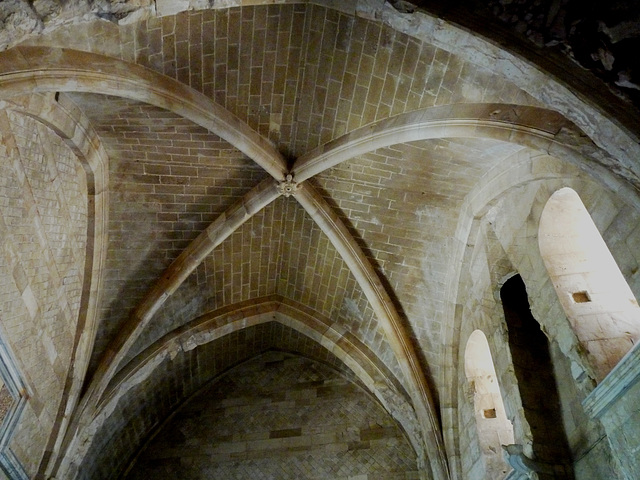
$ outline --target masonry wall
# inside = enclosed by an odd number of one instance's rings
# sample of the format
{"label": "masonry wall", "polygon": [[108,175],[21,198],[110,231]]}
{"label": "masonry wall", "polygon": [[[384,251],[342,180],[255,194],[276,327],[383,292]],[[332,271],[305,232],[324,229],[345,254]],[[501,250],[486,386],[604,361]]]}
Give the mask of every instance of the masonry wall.
{"label": "masonry wall", "polygon": [[[610,408],[601,418],[608,435],[608,440],[612,448],[616,453],[618,465],[623,474],[623,478],[627,479],[637,478],[640,473],[640,432],[640,409],[637,402],[640,397],[640,382],[636,381]],[[638,371],[637,365],[634,371]]]}
{"label": "masonry wall", "polygon": [[152,433],[157,432],[167,417],[181,406],[185,398],[189,398],[214,379],[236,366],[272,349],[298,353],[339,371],[341,377],[349,379],[351,383],[359,383],[354,373],[342,361],[321,345],[295,330],[277,322],[271,321],[250,326],[240,331],[236,331],[197,346],[176,352],[171,345],[156,345],[157,351],[150,364],[151,370],[142,367],[134,373],[134,377],[117,385],[117,393],[90,427],[92,433],[89,442],[76,458],[69,459],[74,463],[67,477],[93,480],[119,478]]}
{"label": "masonry wall", "polygon": [[142,454],[127,478],[131,480],[142,479],[255,478],[302,479],[345,479],[349,478],[385,480],[418,479],[415,454],[402,432],[377,402],[356,385],[326,365],[301,357],[279,352],[269,352],[234,369],[218,381],[208,386],[178,412]]}
{"label": "masonry wall", "polygon": [[572,374],[570,360],[560,351],[556,342],[551,342],[550,348],[560,400],[562,421],[568,441],[572,448],[574,474],[576,479],[603,478],[624,478],[621,474],[616,458],[617,454],[616,449],[612,449],[606,437],[606,432],[600,422],[589,417],[585,411],[581,402],[583,398],[578,389]]}
{"label": "masonry wall", "polygon": [[87,232],[87,191],[85,175],[75,155],[51,130],[29,117],[3,109],[0,113],[0,269],[0,334],[12,353],[26,385],[28,400],[10,447],[31,477],[35,474],[53,428],[71,360],[82,290]]}

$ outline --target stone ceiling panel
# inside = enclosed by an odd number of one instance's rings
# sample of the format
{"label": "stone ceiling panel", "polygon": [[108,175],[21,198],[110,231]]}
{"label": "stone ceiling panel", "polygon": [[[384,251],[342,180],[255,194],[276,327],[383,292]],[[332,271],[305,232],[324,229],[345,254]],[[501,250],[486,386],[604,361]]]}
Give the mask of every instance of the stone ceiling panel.
{"label": "stone ceiling panel", "polygon": [[128,356],[128,360],[164,335],[207,312],[244,301],[275,294],[282,267],[281,250],[282,227],[284,222],[284,200],[279,199],[248,220],[245,224],[214,250],[163,305],[142,333]]}
{"label": "stone ceiling panel", "polygon": [[[540,106],[540,103],[500,75],[385,25],[360,17],[354,17],[322,6],[301,4],[262,5],[189,12],[122,25],[116,31],[97,22],[74,25],[74,39],[64,27],[34,42],[49,46],[71,47],[115,56],[147,67],[176,79],[213,99],[274,143],[284,155],[293,158],[359,127],[396,114],[433,106],[455,103],[511,103]],[[121,52],[104,45],[121,45]]]}
{"label": "stone ceiling panel", "polygon": [[163,305],[142,333],[122,365],[163,336],[207,312],[265,296],[278,294],[307,306],[336,324],[338,329],[351,332],[373,351],[398,377],[403,378],[399,366],[369,303],[347,266],[328,239],[294,199],[280,198],[250,219],[208,256],[200,266]]}
{"label": "stone ceiling panel", "polygon": [[296,202],[290,201],[286,215],[288,221],[284,227],[284,234],[282,240],[282,268],[278,289],[278,293],[310,307],[332,320],[341,328],[354,334],[378,356],[398,378],[402,379],[403,375],[394,354],[373,310],[361,287],[345,262],[328,238],[311,218]]}
{"label": "stone ceiling panel", "polygon": [[110,157],[110,187],[109,244],[101,318],[93,362],[94,367],[99,354],[158,277],[193,239],[223,212],[266,176],[263,170],[226,142],[201,127],[170,112],[134,101],[90,94],[72,94],[72,98],[92,121]]}
{"label": "stone ceiling panel", "polygon": [[326,198],[335,205],[381,276],[387,281],[397,303],[396,307],[408,317],[412,333],[432,369],[438,368],[443,358],[440,352],[445,290],[452,267],[450,260],[454,256],[451,238],[455,235],[462,202],[479,178],[523,147],[492,140],[474,139],[457,139],[453,140],[428,140],[384,148],[341,164],[316,177]]}

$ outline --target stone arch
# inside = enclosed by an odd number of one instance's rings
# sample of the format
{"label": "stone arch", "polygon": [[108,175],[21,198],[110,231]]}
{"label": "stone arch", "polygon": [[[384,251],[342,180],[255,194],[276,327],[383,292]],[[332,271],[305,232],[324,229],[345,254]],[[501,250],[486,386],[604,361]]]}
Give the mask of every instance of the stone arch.
{"label": "stone arch", "polygon": [[485,461],[486,476],[497,479],[505,476],[510,469],[504,460],[501,449],[502,445],[509,445],[514,443],[513,426],[507,417],[489,345],[485,335],[481,330],[475,330],[469,337],[465,350],[465,373],[473,395],[473,399],[477,431],[481,450]]}
{"label": "stone arch", "polygon": [[0,100],[0,108],[23,115],[43,125],[62,140],[75,156],[84,173],[86,180],[86,243],[84,247],[84,262],[81,268],[81,291],[78,318],[74,320],[70,341],[71,360],[69,364],[63,367],[66,376],[63,381],[62,396],[59,400],[55,417],[51,419],[53,428],[46,441],[46,451],[56,451],[60,448],[63,434],[69,425],[69,413],[77,404],[88,366],[97,328],[98,314],[107,246],[106,226],[108,221],[108,156],[97,134],[92,128],[89,121],[67,96],[50,93],[36,93],[31,95],[12,96],[9,100]]}
{"label": "stone arch", "polygon": [[594,173],[607,180],[612,174],[603,166],[615,161],[600,149],[573,124],[556,112],[544,108],[505,104],[456,104],[428,108],[400,114],[359,128],[308,152],[297,159],[292,170],[295,180],[301,182],[319,173],[351,158],[368,153],[380,148],[402,143],[439,138],[485,138],[520,145],[556,158],[560,158],[581,168],[587,166]]}
{"label": "stone arch", "polygon": [[[501,347],[496,353],[506,355],[504,361],[511,361],[503,329],[498,324],[503,315],[499,303],[499,284],[507,279],[517,269],[502,250],[500,259],[493,259],[497,272],[496,281],[484,295],[486,305],[493,304],[492,310],[483,323],[469,325],[462,294],[468,294],[466,282],[478,242],[486,236],[486,215],[493,205],[515,188],[533,181],[552,180],[548,177],[563,176],[562,170],[551,176],[540,166],[532,167],[537,163],[543,165],[552,160],[546,155],[526,149],[505,159],[505,166],[499,165],[479,182],[477,187],[468,195],[460,209],[456,237],[456,257],[451,260],[457,269],[448,278],[444,318],[453,320],[443,322],[443,336],[445,345],[453,345],[447,352],[441,374],[442,402],[444,438],[448,440],[446,447],[452,470],[462,476],[462,461],[458,436],[454,432],[458,429],[460,397],[457,386],[446,382],[445,378],[455,378],[464,381],[463,345],[473,330],[480,327],[490,338],[501,338]],[[516,416],[514,420],[516,435],[530,453],[530,441],[522,440],[531,437],[527,422]],[[515,398],[516,408],[519,401],[518,389],[505,391],[505,398]],[[500,376],[500,380],[505,388],[514,382]],[[496,251],[501,251],[500,243],[493,237],[492,244]]]}
{"label": "stone arch", "polygon": [[557,295],[571,325],[594,367],[598,380],[602,380],[640,338],[640,309],[636,299],[587,210],[575,190],[565,187],[556,191],[546,203],[540,220],[539,235],[540,252]]}
{"label": "stone arch", "polygon": [[9,98],[30,91],[35,93],[50,92],[86,92],[119,96],[147,103],[173,112],[186,118],[220,136],[255,161],[277,180],[283,179],[288,168],[282,156],[269,142],[231,113],[204,95],[177,81],[139,65],[96,54],[58,48],[19,46],[0,54],[0,98]]}
{"label": "stone arch", "polygon": [[[137,357],[116,375],[105,394],[92,421],[75,437],[67,455],[55,474],[67,478],[85,478],[81,475],[98,475],[99,459],[92,457],[100,453],[106,459],[120,458],[139,446],[144,437],[156,424],[143,423],[144,416],[138,409],[143,408],[157,416],[159,421],[199,387],[243,358],[231,350],[216,368],[215,360],[205,360],[216,355],[207,351],[221,341],[237,346],[239,335],[247,335],[254,328],[274,328],[294,332],[304,340],[302,348],[311,348],[313,352],[333,358],[368,390],[402,427],[416,452],[420,468],[429,471],[424,442],[413,407],[400,383],[372,353],[354,336],[340,329],[335,329],[330,321],[309,311],[296,303],[278,296],[253,300],[212,312],[169,334]],[[141,438],[105,438],[99,434],[102,428],[107,432],[119,431],[128,422],[143,422],[135,428]],[[154,385],[163,389],[174,388],[171,392],[162,391],[150,397],[145,392],[145,386]],[[91,437],[95,442],[102,438],[104,444],[96,445],[84,442]],[[217,368],[223,368],[211,377],[203,378]]]}

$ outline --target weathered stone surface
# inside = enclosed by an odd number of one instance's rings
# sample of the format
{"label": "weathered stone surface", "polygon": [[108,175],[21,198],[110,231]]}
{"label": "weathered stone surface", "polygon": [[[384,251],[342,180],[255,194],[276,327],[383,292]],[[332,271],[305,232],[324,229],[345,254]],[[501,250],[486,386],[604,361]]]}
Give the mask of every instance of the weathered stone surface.
{"label": "weathered stone surface", "polygon": [[[516,272],[524,279],[533,315],[550,341],[551,361],[558,386],[559,412],[576,478],[636,476],[637,419],[623,395],[620,418],[589,419],[580,406],[605,374],[597,358],[620,359],[597,351],[611,345],[601,323],[608,317],[621,325],[638,319],[619,316],[620,309],[596,310],[586,288],[558,289],[561,261],[546,269],[538,240],[543,209],[554,192],[568,186],[580,196],[633,293],[640,294],[640,181],[637,110],[564,54],[568,53],[614,82],[623,72],[632,97],[635,71],[624,68],[624,46],[637,38],[632,12],[613,3],[580,15],[572,1],[492,2],[495,12],[480,9],[458,28],[444,9],[460,15],[466,1],[430,7],[438,16],[380,0],[296,2],[229,1],[141,2],[53,2],[1,3],[0,103],[0,236],[0,336],[11,348],[27,385],[28,405],[9,446],[32,478],[105,478],[118,477],[145,440],[183,401],[214,377],[269,348],[290,350],[327,362],[369,390],[404,430],[415,453],[416,470],[425,478],[484,478],[487,453],[477,428],[461,349],[474,329],[485,332],[516,443],[530,459],[562,468],[544,434],[550,420],[527,401],[526,393],[541,382],[529,355],[508,350],[508,328],[497,291]],[[273,422],[258,441],[296,451],[295,439],[306,438],[302,425]],[[347,451],[359,456],[392,430],[363,426]],[[571,301],[586,311],[594,330],[571,318]],[[331,460],[315,459],[325,478],[350,473],[333,471]],[[598,19],[599,47],[578,42],[591,37],[592,19]],[[289,386],[284,393],[300,403],[311,399]],[[225,439],[225,459],[240,452],[232,440]],[[557,234],[558,256],[572,260]],[[313,394],[329,396],[340,392],[327,385]],[[514,365],[523,363],[530,374],[515,376]],[[609,9],[630,18],[599,17]],[[579,274],[597,284],[592,271]],[[327,433],[333,446],[345,443]],[[571,264],[574,273],[588,263]]]}
{"label": "weathered stone surface", "polygon": [[0,9],[0,51],[22,42],[28,38],[48,32],[64,25],[84,23],[99,20],[114,22],[125,22],[145,16],[151,11],[153,3],[149,0],[73,0],[69,1],[53,0],[37,0],[33,2],[29,2],[22,0],[5,0]]}
{"label": "weathered stone surface", "polygon": [[617,1],[607,2],[587,2],[567,0],[529,1],[509,1],[502,0],[489,2],[488,6],[500,21],[510,26],[540,47],[558,48],[585,68],[594,72],[613,86],[620,87],[615,91],[631,99],[637,104],[640,100],[640,68],[636,54],[640,39],[640,8],[636,2]]}

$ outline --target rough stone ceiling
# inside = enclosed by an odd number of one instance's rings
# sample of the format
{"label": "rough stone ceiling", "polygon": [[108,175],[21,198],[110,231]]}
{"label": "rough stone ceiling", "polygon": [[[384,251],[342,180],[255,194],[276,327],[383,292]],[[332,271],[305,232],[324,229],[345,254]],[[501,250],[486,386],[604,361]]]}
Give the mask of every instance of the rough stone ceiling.
{"label": "rough stone ceiling", "polygon": [[[539,103],[502,78],[442,51],[373,22],[317,7],[303,8],[297,5],[187,14],[144,23],[135,31],[137,61],[205,93],[272,142],[290,161],[358,127],[407,111],[454,102],[493,102],[535,105]],[[151,107],[130,102],[112,102],[86,94],[71,97],[91,119],[110,154],[110,241],[101,318],[91,368],[98,368],[101,356],[165,269],[200,231],[258,184],[266,175],[238,152],[203,129]],[[442,360],[441,316],[453,246],[449,240],[455,231],[459,205],[479,177],[520,148],[490,139],[435,139],[378,149],[321,173],[311,182],[341,218],[370,264],[388,290],[381,307],[392,310],[420,350],[422,376],[430,379]],[[168,332],[208,311],[266,295],[278,294],[311,307],[361,339],[412,392],[416,387],[391,341],[362,289],[362,272],[353,272],[307,213],[291,199],[281,199],[259,212],[214,251],[143,328],[122,364]]]}
{"label": "rough stone ceiling", "polygon": [[[494,70],[377,21],[308,3],[186,12],[119,25],[96,21],[57,30],[30,41],[48,49],[24,49],[15,55],[21,59],[42,56],[58,68],[55,61],[67,62],[77,78],[54,84],[55,100],[76,106],[98,136],[108,158],[108,222],[105,226],[106,251],[95,343],[89,364],[84,408],[97,405],[112,378],[151,346],[209,313],[278,297],[331,322],[331,329],[353,336],[387,367],[421,419],[434,472],[439,466],[435,417],[445,359],[446,298],[466,239],[456,237],[471,197],[526,156],[577,145],[597,164],[611,162],[574,125],[548,107],[542,99],[524,91],[503,72]],[[56,50],[56,46],[103,54],[129,63]],[[629,173],[622,158],[619,170]]]}

